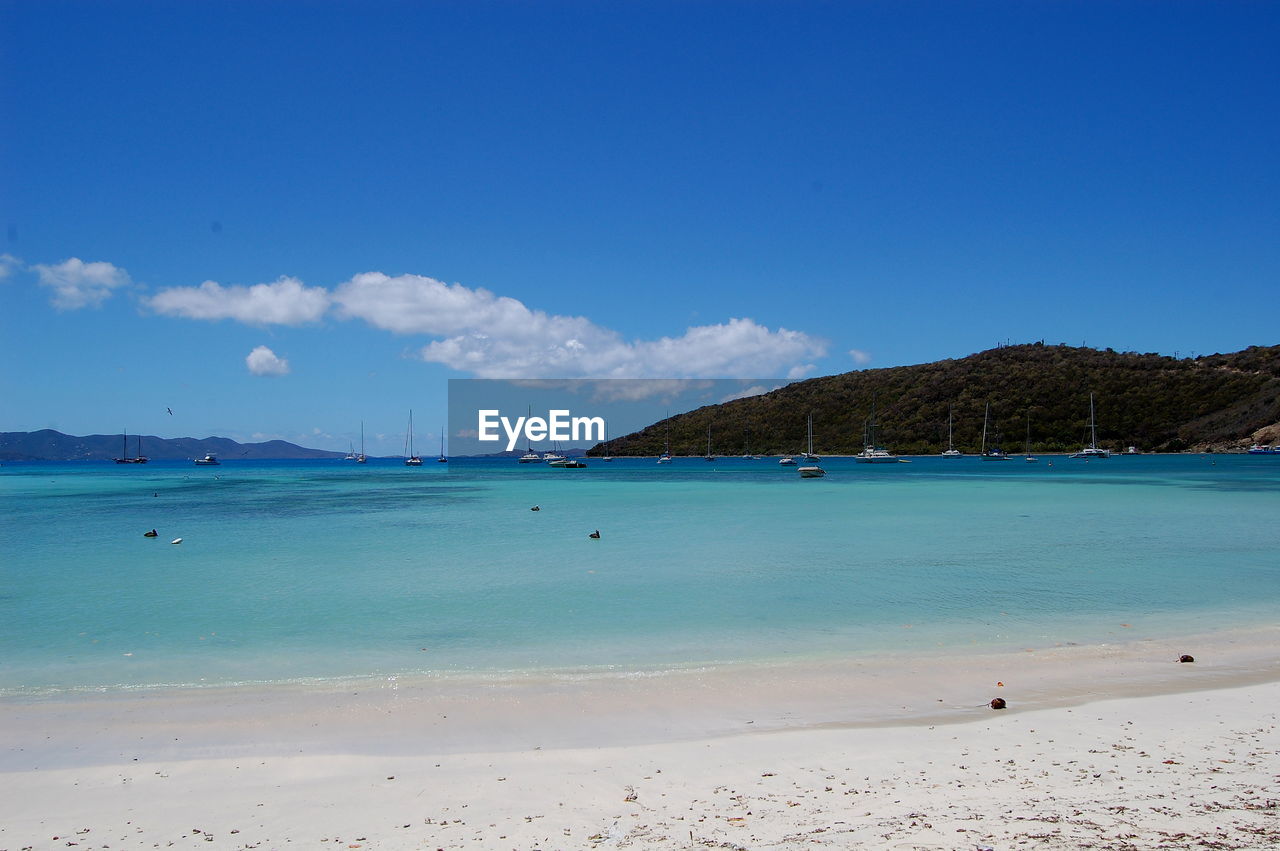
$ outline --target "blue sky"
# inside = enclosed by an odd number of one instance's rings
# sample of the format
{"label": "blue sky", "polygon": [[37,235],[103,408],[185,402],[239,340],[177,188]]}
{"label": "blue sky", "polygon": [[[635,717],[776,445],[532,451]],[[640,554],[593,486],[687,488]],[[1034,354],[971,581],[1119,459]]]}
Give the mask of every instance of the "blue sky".
{"label": "blue sky", "polygon": [[1280,250],[1280,4],[1257,2],[738,2],[632,3],[0,2],[0,201],[5,241],[0,244],[0,429],[282,439],[343,450],[365,421],[371,451],[398,452],[409,407],[421,423],[443,423],[448,378],[807,376],[960,357],[1006,340],[1059,342],[1184,355],[1275,343]]}

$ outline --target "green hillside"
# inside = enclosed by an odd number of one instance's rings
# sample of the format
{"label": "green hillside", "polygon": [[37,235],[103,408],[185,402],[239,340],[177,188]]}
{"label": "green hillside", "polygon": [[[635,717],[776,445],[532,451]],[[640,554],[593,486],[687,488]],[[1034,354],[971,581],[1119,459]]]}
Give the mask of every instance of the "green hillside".
{"label": "green hillside", "polygon": [[1086,441],[1090,392],[1095,395],[1099,445],[1120,451],[1133,444],[1144,452],[1239,448],[1257,440],[1280,440],[1280,346],[1252,347],[1240,352],[1187,359],[1036,343],[1001,347],[961,358],[920,365],[858,371],[797,382],[764,395],[697,409],[612,441],[610,449],[615,455],[655,455],[661,452],[668,425],[673,455],[701,455],[706,451],[707,429],[711,428],[713,453],[724,455],[743,454],[748,444],[755,454],[795,453],[804,448],[807,413],[814,413],[814,450],[820,454],[851,454],[863,449],[864,426],[874,407],[878,428],[877,443],[901,454],[934,454],[945,448],[949,405],[953,411],[955,444],[966,453],[979,450],[985,405],[990,405],[989,442],[1000,432],[1006,451],[1021,451],[1029,422],[1034,452],[1075,451]]}

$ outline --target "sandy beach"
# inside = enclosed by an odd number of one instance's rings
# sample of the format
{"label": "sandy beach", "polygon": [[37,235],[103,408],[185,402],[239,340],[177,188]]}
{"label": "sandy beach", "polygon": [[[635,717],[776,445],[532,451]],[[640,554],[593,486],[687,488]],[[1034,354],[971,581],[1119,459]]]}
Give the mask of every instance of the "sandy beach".
{"label": "sandy beach", "polygon": [[[0,849],[105,848],[810,848],[1256,848],[1280,845],[1280,733],[1277,729],[1280,686],[1271,655],[1271,632],[1198,643],[1210,653],[1179,665],[1174,646],[1147,640],[1110,648],[1068,648],[966,659],[915,660],[909,672],[883,659],[832,667],[692,671],[677,675],[495,683],[372,681],[325,689],[274,687],[11,701],[1,704]],[[1004,712],[986,705],[998,695],[1009,702]]]}

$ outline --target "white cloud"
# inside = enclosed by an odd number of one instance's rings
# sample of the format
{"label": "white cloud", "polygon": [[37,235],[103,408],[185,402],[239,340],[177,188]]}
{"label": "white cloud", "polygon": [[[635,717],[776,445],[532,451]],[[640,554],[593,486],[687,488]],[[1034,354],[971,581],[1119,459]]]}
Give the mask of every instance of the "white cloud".
{"label": "white cloud", "polygon": [[524,376],[679,377],[771,374],[785,369],[792,377],[813,368],[802,361],[825,353],[825,341],[787,329],[772,330],[749,319],[730,319],[727,323],[688,328],[681,336],[629,342],[613,330],[596,325],[587,318],[555,315],[529,308],[516,299],[416,275],[389,277],[380,273],[364,273],[339,286],[333,297],[342,318],[359,318],[376,327],[402,334],[412,333],[446,337],[423,346],[419,357],[485,378]]}
{"label": "white cloud", "polygon": [[265,346],[259,346],[252,350],[245,360],[248,368],[252,374],[260,376],[282,376],[288,374],[290,370],[288,361],[279,357],[269,348]]}
{"label": "white cloud", "polygon": [[871,354],[865,351],[856,349],[851,349],[848,353],[856,365],[867,365],[872,359]]}
{"label": "white cloud", "polygon": [[212,320],[231,319],[252,325],[298,325],[319,320],[329,307],[330,295],[323,287],[307,288],[296,278],[282,276],[273,283],[244,286],[223,286],[213,281],[206,281],[198,287],[175,287],[162,290],[148,300],[149,307],[158,313],[192,319]]}
{"label": "white cloud", "polygon": [[0,281],[7,279],[14,271],[23,268],[24,264],[20,259],[12,255],[6,253],[0,255]]}
{"label": "white cloud", "polygon": [[768,328],[748,318],[734,318],[720,324],[689,327],[681,335],[650,340],[632,340],[585,317],[557,315],[529,308],[517,299],[417,275],[388,276],[375,271],[356,275],[333,290],[306,286],[295,278],[283,277],[270,284],[225,287],[211,280],[196,287],[165,288],[147,301],[151,309],[161,314],[207,320],[231,319],[252,325],[296,325],[320,320],[331,307],[339,319],[359,319],[376,328],[398,333],[438,337],[417,350],[416,357],[483,378],[539,377],[676,378],[785,374],[790,378],[802,377],[815,369],[811,360],[826,354],[827,342],[802,332]]}
{"label": "white cloud", "polygon": [[104,261],[86,263],[74,256],[56,265],[36,265],[32,267],[38,272],[40,285],[54,289],[53,305],[61,310],[72,310],[87,307],[97,307],[112,294],[113,290],[131,284],[127,271]]}

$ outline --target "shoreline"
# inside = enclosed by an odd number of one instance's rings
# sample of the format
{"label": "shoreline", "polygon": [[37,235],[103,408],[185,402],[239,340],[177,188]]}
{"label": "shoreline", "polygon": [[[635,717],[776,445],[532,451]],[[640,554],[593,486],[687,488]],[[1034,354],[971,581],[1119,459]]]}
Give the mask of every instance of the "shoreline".
{"label": "shoreline", "polygon": [[1274,769],[1280,746],[1280,682],[1228,689],[1097,701],[1081,707],[986,713],[955,725],[779,730],[688,742],[447,754],[217,754],[178,760],[123,756],[112,764],[0,773],[0,849],[200,847],[228,849],[298,847],[395,848],[799,848],[997,849],[1027,845],[1050,849],[1253,848],[1280,845],[1280,789]]}
{"label": "shoreline", "polygon": [[[364,680],[326,687],[212,688],[0,702],[0,851],[172,847],[229,849],[299,847],[371,848],[805,848],[1002,849],[1028,844],[1048,849],[1251,848],[1280,845],[1280,716],[1280,627],[1101,645],[994,654],[891,657],[689,670],[656,676],[534,677],[498,681]],[[1003,712],[987,706],[996,695],[1009,701]],[[1183,651],[1197,656],[1193,664],[1175,662]]]}
{"label": "shoreline", "polygon": [[[1187,694],[1280,682],[1280,627],[1225,631],[1174,639],[1137,637],[1122,643],[1064,646],[1003,652],[950,651],[926,656],[913,653],[693,667],[641,672],[522,672],[518,675],[373,676],[335,681],[135,690],[1,698],[0,772],[106,764],[122,758],[185,760],[221,755],[310,753],[364,755],[395,753],[446,754],[615,746],[643,746],[719,739],[745,733],[788,730],[867,729],[963,724],[988,713],[991,698],[1005,698],[1009,714],[1084,706],[1102,700]],[[1194,664],[1177,663],[1182,653],[1194,654]]]}

